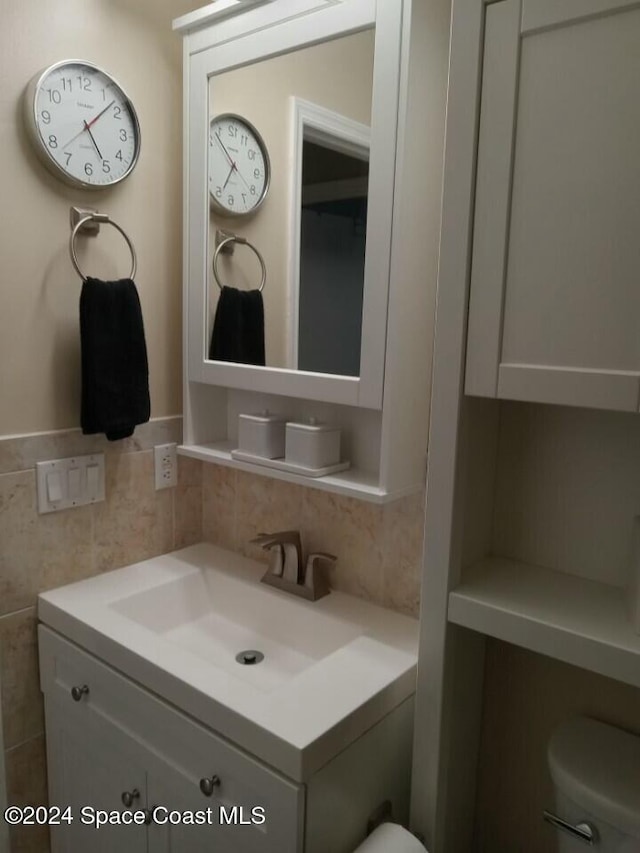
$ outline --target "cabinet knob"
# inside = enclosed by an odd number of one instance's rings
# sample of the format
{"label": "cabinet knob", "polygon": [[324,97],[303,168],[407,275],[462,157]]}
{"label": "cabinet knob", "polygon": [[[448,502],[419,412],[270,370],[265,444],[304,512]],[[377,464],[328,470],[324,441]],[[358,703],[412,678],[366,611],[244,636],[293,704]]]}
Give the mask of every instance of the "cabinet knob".
{"label": "cabinet knob", "polygon": [[89,688],[86,684],[80,687],[74,685],[71,690],[71,694],[74,701],[80,702],[84,696],[89,694]]}
{"label": "cabinet knob", "polygon": [[213,777],[207,778],[202,778],[200,781],[200,789],[203,794],[208,797],[212,796],[215,788],[220,785],[220,778],[216,775],[211,776]]}
{"label": "cabinet knob", "polygon": [[123,792],[121,796],[121,800],[123,804],[126,808],[130,808],[133,804],[134,800],[139,799],[140,793],[137,788],[131,791],[127,791]]}

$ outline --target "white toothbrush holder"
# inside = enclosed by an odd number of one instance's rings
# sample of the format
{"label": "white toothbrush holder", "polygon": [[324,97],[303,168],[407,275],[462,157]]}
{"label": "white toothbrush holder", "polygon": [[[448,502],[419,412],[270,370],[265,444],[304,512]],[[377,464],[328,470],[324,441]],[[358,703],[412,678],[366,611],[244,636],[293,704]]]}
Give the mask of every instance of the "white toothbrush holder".
{"label": "white toothbrush holder", "polygon": [[238,440],[239,450],[251,455],[269,459],[275,459],[283,457],[285,453],[285,420],[280,416],[266,412],[259,414],[240,414],[238,422]]}
{"label": "white toothbrush holder", "polygon": [[312,421],[308,422],[286,422],[286,446],[285,454],[286,462],[312,469],[320,469],[340,463],[340,448],[341,432],[339,428]]}

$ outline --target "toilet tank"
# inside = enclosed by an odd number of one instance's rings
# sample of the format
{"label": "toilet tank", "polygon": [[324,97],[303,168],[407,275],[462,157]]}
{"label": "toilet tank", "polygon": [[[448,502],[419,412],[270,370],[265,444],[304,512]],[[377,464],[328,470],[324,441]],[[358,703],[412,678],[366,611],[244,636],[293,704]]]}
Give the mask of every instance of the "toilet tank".
{"label": "toilet tank", "polygon": [[[591,848],[599,853],[640,853],[640,738],[615,727],[586,717],[577,717],[563,723],[553,733],[548,746],[548,763],[556,794],[554,815],[572,826],[587,823],[595,830],[596,842]],[[558,835],[559,853],[585,853],[589,848],[589,844],[560,829]]]}

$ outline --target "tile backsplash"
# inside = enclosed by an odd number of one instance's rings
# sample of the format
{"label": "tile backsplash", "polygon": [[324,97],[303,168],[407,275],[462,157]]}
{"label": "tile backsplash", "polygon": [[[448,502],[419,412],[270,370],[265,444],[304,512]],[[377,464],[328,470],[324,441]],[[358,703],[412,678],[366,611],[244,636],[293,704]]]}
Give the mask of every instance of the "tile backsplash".
{"label": "tile backsplash", "polygon": [[[39,592],[198,542],[204,539],[265,562],[268,555],[248,541],[258,533],[294,528],[301,530],[305,551],[321,550],[333,553],[339,558],[331,574],[331,586],[412,615],[418,615],[424,503],[424,492],[382,506],[179,456],[177,488],[155,492],[153,472],[153,445],[181,440],[181,417],[158,420],[137,428],[134,437],[113,444],[98,436],[84,436],[77,430],[0,439],[0,678],[8,799],[11,804],[39,804],[46,800],[44,718],[38,678],[36,599]],[[35,462],[91,452],[105,452],[106,502],[45,515],[37,515]],[[14,827],[11,837],[14,853],[43,853],[49,848],[45,832]]]}

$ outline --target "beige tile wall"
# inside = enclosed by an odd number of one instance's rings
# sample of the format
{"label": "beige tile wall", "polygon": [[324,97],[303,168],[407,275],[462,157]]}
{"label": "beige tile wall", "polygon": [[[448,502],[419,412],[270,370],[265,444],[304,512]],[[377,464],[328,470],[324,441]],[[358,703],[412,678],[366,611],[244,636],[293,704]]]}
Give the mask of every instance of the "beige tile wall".
{"label": "beige tile wall", "polygon": [[[331,580],[333,586],[415,616],[418,612],[424,495],[411,496],[383,507],[179,456],[178,488],[155,492],[153,474],[153,445],[180,440],[181,418],[159,420],[138,428],[132,438],[112,445],[101,437],[85,437],[77,430],[0,440],[0,677],[8,798],[10,803],[36,805],[46,801],[46,769],[43,709],[38,678],[36,627],[36,598],[40,592],[206,539],[263,561],[267,554],[248,543],[257,532],[294,528],[302,531],[305,550],[326,550],[339,556]],[[37,514],[35,461],[91,452],[105,452],[107,500],[103,503],[41,516]],[[12,853],[47,853],[47,835],[36,829],[11,830]]]}
{"label": "beige tile wall", "polygon": [[[0,440],[0,676],[8,801],[17,804],[40,804],[46,801],[46,783],[43,710],[38,678],[36,631],[36,598],[39,592],[196,542],[202,539],[202,496],[200,463],[180,457],[178,488],[155,492],[153,473],[153,445],[180,439],[181,418],[172,418],[139,427],[133,438],[111,445],[102,437],[83,437],[79,430]],[[105,452],[107,500],[103,503],[41,516],[37,514],[35,461],[91,452]],[[26,828],[11,831],[12,853],[47,853],[47,837],[41,830]]]}
{"label": "beige tile wall", "polygon": [[269,555],[248,541],[257,534],[293,528],[301,531],[305,551],[327,551],[336,555],[338,560],[331,574],[331,586],[418,617],[424,502],[423,492],[382,506],[220,466],[205,464],[203,468],[203,536],[207,540],[265,562]]}

